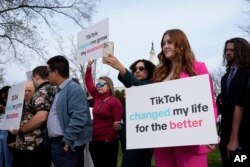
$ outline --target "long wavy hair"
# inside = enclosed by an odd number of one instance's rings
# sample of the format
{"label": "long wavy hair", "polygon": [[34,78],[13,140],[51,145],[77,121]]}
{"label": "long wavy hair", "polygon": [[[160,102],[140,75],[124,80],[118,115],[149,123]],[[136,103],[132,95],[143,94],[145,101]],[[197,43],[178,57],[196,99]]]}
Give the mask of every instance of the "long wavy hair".
{"label": "long wavy hair", "polygon": [[226,57],[226,47],[228,43],[233,43],[234,45],[234,62],[237,67],[242,68],[249,67],[250,65],[250,45],[248,41],[242,38],[238,37],[234,38],[233,38],[226,41],[225,43],[223,55],[223,65],[226,65],[226,71],[230,71],[231,66],[232,62],[227,60]]}
{"label": "long wavy hair", "polygon": [[195,60],[195,58],[190,46],[189,42],[184,32],[178,29],[170,29],[172,30],[167,30],[163,35],[161,42],[161,51],[158,55],[159,62],[160,62],[158,66],[155,68],[153,76],[153,82],[159,82],[164,80],[170,73],[172,68],[172,64],[170,60],[164,55],[163,48],[163,44],[164,36],[168,34],[175,47],[175,51],[178,63],[174,70],[173,76],[169,79],[174,80],[172,79],[177,79],[180,77],[180,73],[184,71],[191,76],[195,76],[196,74],[193,68],[193,63]]}

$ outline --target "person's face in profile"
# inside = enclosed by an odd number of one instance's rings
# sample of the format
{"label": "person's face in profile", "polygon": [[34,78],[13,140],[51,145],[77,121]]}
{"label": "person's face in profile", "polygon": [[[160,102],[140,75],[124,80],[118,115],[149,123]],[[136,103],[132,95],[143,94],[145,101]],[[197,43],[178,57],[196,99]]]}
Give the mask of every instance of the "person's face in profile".
{"label": "person's face in profile", "polygon": [[174,42],[173,42],[168,34],[166,34],[163,39],[162,44],[162,50],[166,58],[172,61],[175,61],[176,57],[177,59],[176,48]]}
{"label": "person's face in profile", "polygon": [[234,52],[235,48],[233,43],[227,43],[225,52],[226,60],[229,61],[233,62],[234,60]]}
{"label": "person's face in profile", "polygon": [[57,74],[58,74],[57,70],[51,70],[50,66],[48,64],[47,68],[48,72],[48,79],[51,85],[55,86],[60,86],[58,85],[57,85],[56,78],[57,78]]}

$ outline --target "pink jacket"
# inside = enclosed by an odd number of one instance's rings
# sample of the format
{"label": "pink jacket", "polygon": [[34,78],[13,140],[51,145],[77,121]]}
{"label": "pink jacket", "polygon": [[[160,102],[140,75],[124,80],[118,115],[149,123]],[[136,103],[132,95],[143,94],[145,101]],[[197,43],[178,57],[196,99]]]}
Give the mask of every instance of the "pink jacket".
{"label": "pink jacket", "polygon": [[[201,62],[199,62],[195,61],[193,65],[195,67],[193,67],[195,71],[198,74],[196,75],[208,74],[209,74],[209,73],[206,67],[205,63]],[[190,149],[190,151],[196,154],[202,154],[207,153],[211,151],[211,149],[206,146],[188,146]],[[216,105],[214,91],[211,76],[210,78],[210,83],[212,98],[214,111],[215,121],[217,118],[217,107]],[[182,72],[180,75],[180,78],[185,78],[190,76],[186,73],[186,72]]]}

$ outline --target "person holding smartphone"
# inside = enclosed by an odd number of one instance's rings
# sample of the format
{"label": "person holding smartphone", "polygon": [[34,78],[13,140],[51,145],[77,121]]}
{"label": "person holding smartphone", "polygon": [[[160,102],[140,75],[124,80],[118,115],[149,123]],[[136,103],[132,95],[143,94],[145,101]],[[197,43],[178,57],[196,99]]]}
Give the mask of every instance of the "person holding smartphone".
{"label": "person holding smartphone", "polygon": [[[111,55],[105,56],[103,58],[103,63],[110,65],[110,66],[119,71],[118,79],[123,83],[125,87],[137,86],[144,85],[150,83],[152,78],[155,65],[151,62],[147,60],[143,59],[139,59],[132,63],[130,67],[130,71],[124,67],[120,61],[114,56],[110,54]],[[124,112],[123,117],[123,123],[122,128],[120,132],[120,136],[122,152],[123,152],[122,167],[151,167],[151,162],[153,150],[151,149],[137,149],[127,150],[126,147],[126,116]]]}

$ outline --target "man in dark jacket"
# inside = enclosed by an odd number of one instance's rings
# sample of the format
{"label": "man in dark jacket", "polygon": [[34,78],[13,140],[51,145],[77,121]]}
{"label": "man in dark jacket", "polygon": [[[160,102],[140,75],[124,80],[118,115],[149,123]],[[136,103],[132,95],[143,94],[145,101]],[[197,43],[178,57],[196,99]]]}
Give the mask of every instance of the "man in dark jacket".
{"label": "man in dark jacket", "polygon": [[222,162],[223,167],[243,166],[241,165],[249,166],[247,159],[244,163],[235,161],[236,158],[246,154],[247,150],[246,143],[250,142],[245,140],[246,135],[250,130],[243,132],[244,128],[243,126],[247,120],[243,119],[245,114],[250,111],[246,111],[246,101],[245,97],[247,81],[249,77],[250,53],[250,48],[249,44],[245,39],[239,38],[233,38],[225,42],[224,55],[224,61],[226,64],[226,74],[222,77],[221,82],[222,104],[222,117],[220,129],[220,133],[221,141],[219,145],[221,154]]}

